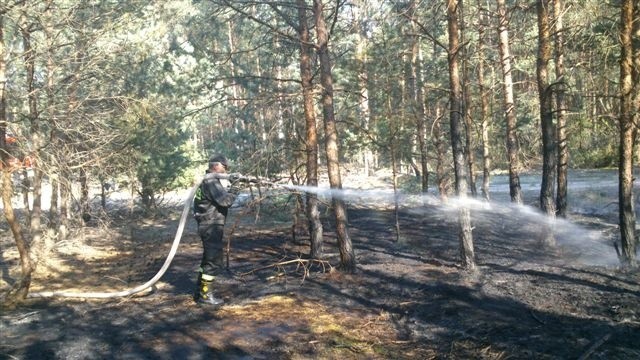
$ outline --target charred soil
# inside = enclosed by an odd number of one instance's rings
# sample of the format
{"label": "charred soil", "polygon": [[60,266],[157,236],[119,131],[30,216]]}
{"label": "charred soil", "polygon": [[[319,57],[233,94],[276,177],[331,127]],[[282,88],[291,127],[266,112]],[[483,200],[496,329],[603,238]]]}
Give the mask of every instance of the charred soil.
{"label": "charred soil", "polygon": [[[475,219],[473,231],[478,268],[473,274],[463,270],[459,264],[456,216],[428,206],[401,209],[397,216],[400,232],[396,233],[394,209],[349,206],[349,230],[358,263],[357,271],[351,275],[335,269],[340,259],[329,212],[323,212],[325,262],[308,261],[308,239],[287,220],[274,215],[288,212],[286,205],[234,210],[227,229],[230,241],[228,272],[216,280],[217,290],[227,303],[217,310],[197,305],[191,299],[201,252],[194,221],[190,220],[172,267],[150,293],[124,298],[101,300],[49,298],[29,300],[19,308],[4,311],[0,317],[0,359],[461,359],[640,359],[640,274],[610,266],[596,266],[577,261],[577,255],[564,248],[546,249],[540,247],[539,226],[516,214],[495,216],[493,220]],[[108,227],[92,223],[76,231],[68,241],[56,243],[52,256],[39,265],[30,291],[54,290],[107,291],[133,287],[151,278],[163,263],[177,226],[180,209],[178,205],[163,216],[136,220],[128,216],[112,216]],[[7,230],[2,233],[2,291],[17,280],[18,265]],[[612,226],[607,220],[576,216],[572,221],[583,228],[606,232]]]}

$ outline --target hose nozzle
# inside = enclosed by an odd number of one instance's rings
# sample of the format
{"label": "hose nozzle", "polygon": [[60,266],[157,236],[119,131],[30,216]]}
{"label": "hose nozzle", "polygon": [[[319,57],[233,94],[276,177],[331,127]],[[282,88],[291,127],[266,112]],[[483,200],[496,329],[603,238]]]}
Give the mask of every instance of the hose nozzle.
{"label": "hose nozzle", "polygon": [[269,186],[269,185],[274,186],[278,185],[278,184],[270,180],[257,177],[247,176],[243,175],[239,173],[208,173],[204,175],[204,180],[217,178],[218,179],[225,179],[229,180],[232,184],[235,183],[253,184]]}
{"label": "hose nozzle", "polygon": [[256,183],[260,181],[259,179],[251,177],[245,176],[239,173],[230,173],[228,179],[233,183],[237,182],[250,183]]}

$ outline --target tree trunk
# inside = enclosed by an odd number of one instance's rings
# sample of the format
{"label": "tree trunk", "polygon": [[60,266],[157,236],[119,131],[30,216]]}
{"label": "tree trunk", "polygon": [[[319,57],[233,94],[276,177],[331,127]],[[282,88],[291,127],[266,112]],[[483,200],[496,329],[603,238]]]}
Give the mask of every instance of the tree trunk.
{"label": "tree trunk", "polygon": [[32,205],[29,218],[29,226],[31,234],[31,248],[36,250],[37,257],[47,256],[48,250],[43,242],[41,225],[42,207],[42,182],[43,174],[41,169],[42,163],[39,152],[43,145],[42,136],[40,132],[39,115],[37,105],[37,91],[34,85],[35,75],[35,53],[31,45],[31,25],[23,22],[21,30],[23,41],[23,55],[26,72],[27,95],[29,112],[28,116],[30,124],[31,148],[28,154],[30,156],[35,156],[39,160],[32,164],[34,176],[31,181],[27,180],[26,171],[25,172],[25,179],[30,185],[24,189],[26,195],[32,187],[33,194]]}
{"label": "tree trunk", "polygon": [[51,183],[51,196],[49,214],[49,228],[55,231],[59,228],[60,217],[58,209],[59,207],[59,203],[58,201],[60,194],[59,178],[57,173],[53,173],[49,178]]}
{"label": "tree trunk", "polygon": [[58,226],[60,223],[60,214],[58,210],[58,200],[60,197],[60,183],[58,180],[58,174],[53,173],[49,178],[50,183],[51,181],[51,206],[49,206],[49,228],[57,232]]}
{"label": "tree trunk", "polygon": [[[636,94],[632,98],[635,117],[631,120],[635,125],[633,135],[633,142],[636,152],[636,161],[640,161],[640,147],[637,142],[640,131],[640,20],[640,3],[636,0],[633,11],[633,18],[637,20],[633,22],[632,34],[632,46],[634,54],[633,57],[634,61],[633,72],[632,71],[634,89],[632,90],[632,94]],[[640,246],[640,238],[636,237],[636,244]]]}
{"label": "tree trunk", "polygon": [[21,171],[22,175],[22,179],[20,191],[22,193],[22,197],[23,207],[26,213],[27,223],[31,225],[31,207],[29,199],[29,194],[31,186],[30,183],[27,169],[22,167]]}
{"label": "tree trunk", "polygon": [[[538,48],[537,65],[536,69],[541,121],[543,161],[540,197],[540,209],[550,218],[552,224],[555,218],[554,186],[555,174],[555,128],[553,122],[553,95],[549,85],[548,66],[551,59],[551,47],[549,23],[549,0],[537,0],[537,7],[538,37]],[[542,231],[542,241],[544,245],[551,246],[555,246],[555,240],[551,227]]]}
{"label": "tree trunk", "polygon": [[[308,231],[308,223],[306,215],[306,207],[304,197],[301,192],[297,192],[292,195],[295,206],[292,215],[291,235],[293,244],[302,244],[298,239],[297,234],[306,228]],[[304,167],[301,164],[306,161],[305,153],[301,151],[292,151],[289,162],[289,178],[293,185],[303,185],[302,180],[306,179],[306,174],[301,180],[300,168]],[[285,129],[288,134],[295,134],[296,139],[301,138],[301,135],[297,133],[297,129],[293,126],[290,128]],[[290,148],[295,148],[299,144],[293,144],[293,140]]]}
{"label": "tree trunk", "polygon": [[[305,0],[297,0],[298,10],[300,46],[300,68],[306,129],[307,177],[307,186],[318,187],[318,145],[316,119],[313,96],[312,71],[312,64],[311,59],[312,51],[311,42],[307,17],[307,10]],[[318,208],[318,199],[316,194],[309,192],[306,195],[306,212],[310,237],[310,257],[314,259],[323,259],[323,229]]]}
{"label": "tree trunk", "polygon": [[[66,240],[70,229],[69,219],[72,215],[69,208],[72,195],[72,171],[66,162],[68,158],[61,158],[60,165],[64,168],[60,169],[61,173],[59,178],[60,194],[60,218],[58,232],[58,240]],[[67,99],[65,119],[68,124],[72,124],[74,120],[74,116],[79,106],[78,95],[78,88],[80,80],[80,73],[82,61],[82,50],[84,46],[85,40],[76,40],[73,57],[72,68],[67,90]],[[65,152],[60,156],[69,158],[69,154]]]}
{"label": "tree trunk", "polygon": [[[2,171],[2,199],[4,210],[4,215],[10,228],[18,250],[20,261],[22,276],[20,280],[16,283],[5,297],[2,305],[7,306],[11,306],[26,298],[31,282],[31,277],[33,269],[28,245],[24,238],[20,222],[16,219],[11,200],[13,193],[11,172],[9,166],[3,166]],[[3,158],[4,165],[6,163]]]}
{"label": "tree trunk", "polygon": [[[620,68],[620,116],[619,120],[620,130],[619,155],[619,223],[621,235],[621,260],[624,266],[637,267],[636,250],[635,225],[636,221],[634,207],[633,184],[633,145],[635,133],[634,117],[637,117],[638,105],[633,102],[639,96],[633,93],[634,87],[634,75],[633,71],[634,59],[633,36],[634,0],[622,0],[621,9],[620,39],[621,45]],[[635,86],[636,92],[639,87]]]}
{"label": "tree trunk", "polygon": [[[336,125],[333,100],[333,80],[331,70],[331,64],[328,49],[328,40],[329,36],[324,17],[322,0],[313,0],[313,10],[315,19],[317,42],[318,55],[320,63],[320,74],[322,89],[322,105],[325,133],[325,143],[329,180],[332,189],[342,189],[339,161],[338,135]],[[334,197],[332,203],[335,219],[336,232],[341,261],[340,267],[345,271],[353,273],[356,269],[356,259],[347,227],[348,223],[346,205],[343,201]]]}
{"label": "tree trunk", "polygon": [[58,182],[60,197],[59,225],[57,231],[59,240],[66,240],[70,230],[69,223],[69,208],[71,196],[71,182],[69,174],[68,169],[65,168],[62,173],[58,180]]}
{"label": "tree trunk", "polygon": [[455,182],[456,194],[460,201],[459,216],[459,232],[460,251],[463,267],[468,270],[476,270],[473,242],[469,209],[464,204],[464,199],[466,198],[467,182],[465,171],[465,158],[463,140],[462,88],[460,82],[460,74],[458,57],[460,48],[459,38],[460,38],[458,23],[458,0],[447,0],[448,34],[449,42],[448,55],[449,71],[450,93],[450,125],[452,148],[454,160]]}
{"label": "tree trunk", "polygon": [[[80,195],[81,216],[84,221],[88,221],[91,217],[90,213],[89,194],[88,180],[87,173],[85,168],[79,168],[79,179],[81,192]],[[154,204],[154,198],[153,193],[149,198],[149,203],[146,205]],[[143,202],[145,202],[145,197],[143,196]],[[143,194],[145,193],[144,188],[143,189]]]}
{"label": "tree trunk", "polygon": [[503,85],[504,107],[506,122],[507,150],[509,162],[509,180],[511,201],[518,204],[523,204],[523,199],[519,177],[519,170],[520,166],[518,157],[519,149],[519,145],[516,130],[516,117],[511,69],[511,59],[509,43],[508,26],[508,17],[506,11],[505,0],[497,0],[498,13],[499,17],[499,25],[498,29],[499,35],[499,49],[503,79]]}
{"label": "tree trunk", "polygon": [[22,278],[5,297],[3,305],[10,306],[27,297],[31,281],[31,277],[33,269],[27,242],[25,241],[20,223],[16,218],[13,209],[11,199],[13,195],[12,174],[9,164],[9,154],[6,143],[7,115],[7,97],[6,92],[7,88],[6,59],[6,51],[4,39],[4,18],[0,13],[0,156],[1,162],[0,162],[2,181],[2,192],[3,212],[15,240],[19,255],[22,274]]}
{"label": "tree trunk", "polygon": [[[470,192],[473,197],[477,196],[476,178],[474,166],[475,162],[475,154],[473,144],[474,125],[471,113],[471,98],[472,98],[470,81],[469,59],[467,49],[464,45],[460,50],[461,63],[462,67],[462,89],[463,95],[462,106],[462,110],[465,132],[465,144],[464,151],[466,159],[468,171],[468,183]],[[466,43],[465,37],[466,29],[466,21],[464,13],[464,4],[463,0],[459,0],[459,6],[460,20],[459,18],[461,42]]]}
{"label": "tree trunk", "polygon": [[[413,106],[415,113],[416,124],[419,156],[420,156],[420,169],[421,191],[424,193],[428,193],[429,177],[426,134],[426,114],[424,100],[422,68],[422,63],[421,50],[416,21],[412,21],[411,51],[412,55],[412,76]],[[412,19],[416,17],[416,0],[411,0],[409,7],[409,13]]]}
{"label": "tree trunk", "polygon": [[567,207],[567,190],[569,153],[566,129],[566,102],[565,98],[566,86],[564,60],[563,14],[564,8],[562,0],[554,0],[555,40],[555,67],[556,83],[555,87],[556,103],[556,109],[557,157],[557,180],[556,203],[556,214],[561,217],[566,217]]}
{"label": "tree trunk", "polygon": [[434,120],[433,129],[434,134],[431,135],[435,138],[436,151],[437,153],[436,171],[438,191],[441,199],[445,203],[448,199],[450,188],[450,184],[448,176],[448,172],[445,167],[446,161],[445,159],[446,155],[446,144],[444,132],[442,128],[441,122],[443,119],[442,111],[439,104],[436,107],[436,115]]}
{"label": "tree trunk", "polygon": [[[482,148],[483,158],[483,170],[482,193],[483,198],[488,201],[490,200],[490,194],[489,190],[491,165],[489,131],[490,122],[489,111],[489,98],[484,84],[485,80],[484,68],[485,58],[485,38],[486,18],[484,10],[479,10],[478,42],[478,50],[479,58],[477,71],[478,71],[479,94],[481,105],[480,113]],[[481,0],[478,0],[478,8],[481,9]]]}
{"label": "tree trunk", "polygon": [[[47,113],[48,117],[52,123],[55,116],[54,79],[55,79],[54,48],[54,31],[52,21],[53,16],[52,11],[52,4],[53,0],[47,0],[45,30],[47,45],[46,78]],[[59,170],[57,166],[52,166],[50,170],[49,177],[52,189],[50,201],[49,216],[49,229],[57,230],[59,222],[58,203],[59,192],[58,179],[58,174]],[[53,240],[54,236],[47,236],[46,241],[45,248],[49,248],[53,246]],[[56,142],[55,131],[50,131],[49,138],[49,142]],[[55,163],[54,155],[50,154],[47,157],[52,160],[51,164]]]}
{"label": "tree trunk", "polygon": [[[640,132],[640,20],[640,3],[636,0],[634,4],[633,14],[632,18],[635,19],[632,26],[632,46],[634,54],[633,57],[634,64],[632,72],[633,79],[632,102],[633,113],[636,115],[631,119],[634,126],[632,137],[632,143],[635,148],[636,154],[636,161],[640,161],[640,147],[638,143],[638,135]],[[636,233],[636,246],[640,246],[640,238]]]}
{"label": "tree trunk", "polygon": [[398,191],[398,169],[399,165],[397,159],[398,147],[395,140],[397,137],[393,136],[391,137],[390,146],[391,161],[392,171],[392,179],[394,198],[394,218],[395,240],[396,242],[400,242],[399,210]]}
{"label": "tree trunk", "polygon": [[[355,0],[356,19],[358,26],[357,32],[358,40],[356,45],[355,56],[358,72],[358,84],[359,96],[358,107],[361,125],[366,133],[369,134],[369,130],[371,126],[371,112],[369,98],[369,84],[366,53],[367,43],[367,30],[365,22],[366,18],[365,12],[367,4],[366,0]],[[373,151],[370,146],[365,146],[362,155],[363,159],[364,171],[365,176],[372,176],[375,167]]]}

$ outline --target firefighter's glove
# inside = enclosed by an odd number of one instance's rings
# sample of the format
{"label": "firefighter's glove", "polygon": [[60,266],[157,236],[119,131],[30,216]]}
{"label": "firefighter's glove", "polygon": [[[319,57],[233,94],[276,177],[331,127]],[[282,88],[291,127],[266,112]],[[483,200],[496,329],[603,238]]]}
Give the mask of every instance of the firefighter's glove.
{"label": "firefighter's glove", "polygon": [[245,178],[242,174],[238,173],[230,173],[228,177],[228,179],[232,184],[237,183],[243,179],[244,178]]}

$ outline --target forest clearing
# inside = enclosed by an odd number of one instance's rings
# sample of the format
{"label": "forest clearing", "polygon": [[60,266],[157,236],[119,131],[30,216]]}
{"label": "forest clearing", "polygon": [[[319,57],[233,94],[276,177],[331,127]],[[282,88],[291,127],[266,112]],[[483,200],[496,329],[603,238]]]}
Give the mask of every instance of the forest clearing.
{"label": "forest clearing", "polygon": [[0,271],[0,359],[640,359],[640,231],[637,224],[640,148],[640,3],[636,0],[430,0],[164,0],[1,0],[0,5]]}
{"label": "forest clearing", "polygon": [[[349,205],[349,223],[359,267],[355,274],[344,274],[330,267],[338,262],[335,237],[325,214],[327,264],[304,263],[309,243],[303,236],[292,242],[290,205],[264,202],[258,217],[255,208],[239,207],[233,211],[229,273],[219,279],[219,290],[228,304],[215,311],[195,304],[191,298],[201,246],[191,219],[171,268],[150,294],[107,300],[50,298],[29,300],[24,306],[0,315],[1,332],[0,357],[8,359],[317,359],[631,359],[640,357],[640,273],[622,270],[612,261],[617,261],[608,239],[615,231],[615,216],[606,210],[616,188],[606,172],[598,178],[589,175],[596,187],[582,190],[582,207],[570,216],[557,239],[566,246],[551,251],[540,249],[538,235],[544,216],[532,209],[519,212],[510,207],[473,212],[479,271],[474,275],[459,267],[456,219],[442,205],[404,206],[399,211],[401,242],[395,242],[393,208],[380,191],[389,189],[388,177],[364,182],[360,176],[345,181],[349,189],[363,189]],[[70,240],[57,246],[55,254],[39,266],[31,291],[52,290],[89,291],[113,291],[131,287],[149,279],[163,262],[176,229],[180,204],[166,208],[166,215],[150,219],[127,217],[126,205],[107,228],[95,222],[77,231]],[[18,258],[10,257],[11,238],[2,236],[3,287],[11,277],[6,271],[15,267]],[[595,258],[581,258],[580,253],[591,246],[602,252]]]}

